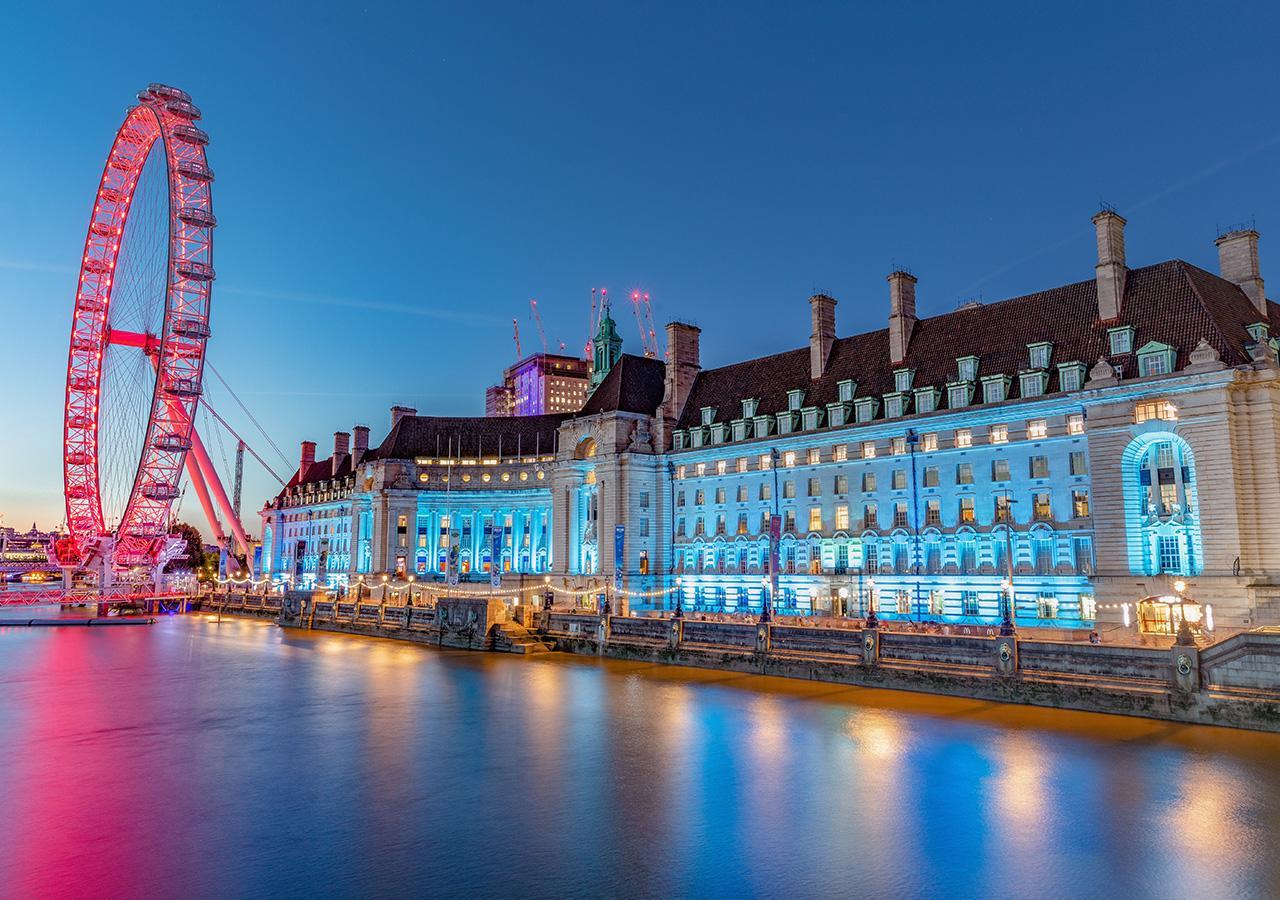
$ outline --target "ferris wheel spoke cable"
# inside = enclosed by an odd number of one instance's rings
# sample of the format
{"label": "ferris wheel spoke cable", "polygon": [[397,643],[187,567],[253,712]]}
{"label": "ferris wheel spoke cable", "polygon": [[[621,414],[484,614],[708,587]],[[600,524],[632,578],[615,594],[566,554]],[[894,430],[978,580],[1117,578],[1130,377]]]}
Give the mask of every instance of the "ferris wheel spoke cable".
{"label": "ferris wheel spoke cable", "polygon": [[212,406],[206,399],[201,408],[206,411],[234,437],[244,445],[247,452],[283,487],[287,484],[270,466],[254,448],[251,444],[244,439]]}
{"label": "ferris wheel spoke cable", "polygon": [[[206,361],[206,365],[211,369],[217,379],[267,442],[275,451],[286,467],[291,466],[292,462],[274,441],[250,411],[211,361]],[[237,435],[238,440],[244,439]]]}

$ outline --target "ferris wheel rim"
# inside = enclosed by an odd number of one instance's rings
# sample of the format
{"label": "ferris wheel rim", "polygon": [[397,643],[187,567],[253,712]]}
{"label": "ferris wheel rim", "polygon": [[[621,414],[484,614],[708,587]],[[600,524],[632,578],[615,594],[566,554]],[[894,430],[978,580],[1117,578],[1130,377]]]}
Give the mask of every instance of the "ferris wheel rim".
{"label": "ferris wheel rim", "polygon": [[[202,390],[212,284],[213,218],[210,170],[204,150],[209,136],[193,124],[200,114],[184,91],[155,83],[142,91],[118,128],[98,184],[81,261],[72,316],[64,411],[63,460],[67,526],[80,553],[104,537],[115,538],[114,556],[118,565],[143,565],[157,561],[168,529],[170,511],[194,435],[194,420]],[[112,333],[109,320],[116,288],[114,281],[130,210],[144,167],[156,152],[163,153],[167,191],[168,244],[162,321],[159,334]],[[135,347],[150,358],[155,376],[136,472],[118,523],[104,521],[100,421],[107,349],[114,344]]]}

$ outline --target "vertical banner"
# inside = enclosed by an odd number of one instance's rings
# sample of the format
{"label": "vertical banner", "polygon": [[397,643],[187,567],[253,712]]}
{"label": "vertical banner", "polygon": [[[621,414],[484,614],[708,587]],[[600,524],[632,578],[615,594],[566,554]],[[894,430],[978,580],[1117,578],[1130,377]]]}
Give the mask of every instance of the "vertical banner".
{"label": "vertical banner", "polygon": [[263,577],[263,547],[261,543],[254,546],[252,566],[252,578],[259,579]]}
{"label": "vertical banner", "polygon": [[320,541],[317,565],[316,585],[319,587],[325,586],[327,582],[327,567],[329,547],[329,542],[327,538]]}
{"label": "vertical banner", "polygon": [[622,588],[625,565],[625,525],[620,524],[615,526],[614,541],[614,584],[616,591]]}
{"label": "vertical banner", "polygon": [[502,577],[501,554],[502,549],[503,529],[495,524],[492,534],[491,547],[490,574],[491,587],[496,588],[500,586]]}

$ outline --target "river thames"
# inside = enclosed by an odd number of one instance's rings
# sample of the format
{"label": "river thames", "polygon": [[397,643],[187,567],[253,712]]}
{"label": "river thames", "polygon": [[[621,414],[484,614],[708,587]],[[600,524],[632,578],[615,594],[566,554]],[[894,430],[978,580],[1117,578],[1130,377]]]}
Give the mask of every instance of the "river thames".
{"label": "river thames", "polygon": [[220,897],[333,895],[502,896],[1248,897],[1280,895],[1280,736],[759,677],[553,655],[533,659],[432,648],[367,638],[282,630],[267,622],[184,617],[144,628],[0,628],[0,896]]}

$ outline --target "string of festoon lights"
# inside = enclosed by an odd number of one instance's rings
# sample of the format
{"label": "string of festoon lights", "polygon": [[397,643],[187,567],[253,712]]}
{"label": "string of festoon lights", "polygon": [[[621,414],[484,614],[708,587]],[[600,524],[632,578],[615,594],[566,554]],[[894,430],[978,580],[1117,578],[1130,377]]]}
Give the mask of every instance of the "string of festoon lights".
{"label": "string of festoon lights", "polygon": [[[653,599],[667,596],[680,590],[680,584],[648,590],[632,590],[621,588],[593,587],[576,589],[558,586],[547,580],[540,584],[511,588],[490,588],[486,591],[482,586],[457,587],[440,585],[430,582],[419,582],[413,578],[392,580],[389,576],[382,576],[381,581],[370,583],[362,576],[358,576],[357,586],[364,586],[369,588],[382,587],[397,593],[407,589],[415,588],[431,596],[460,596],[473,597],[479,594],[502,597],[516,597],[528,595],[539,595],[548,589],[560,596],[579,598],[593,597],[605,591],[631,599]],[[218,585],[256,586],[272,583],[272,578],[266,577],[259,579],[216,578]],[[290,582],[294,579],[288,574],[282,576],[283,582]]]}

